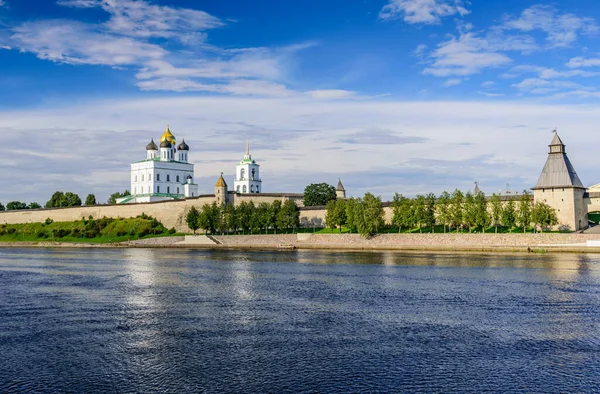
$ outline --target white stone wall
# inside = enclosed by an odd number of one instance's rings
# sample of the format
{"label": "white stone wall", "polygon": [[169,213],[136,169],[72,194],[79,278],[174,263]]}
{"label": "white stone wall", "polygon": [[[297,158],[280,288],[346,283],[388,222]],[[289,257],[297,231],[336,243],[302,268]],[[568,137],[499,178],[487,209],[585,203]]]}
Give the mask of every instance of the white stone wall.
{"label": "white stone wall", "polygon": [[577,188],[551,188],[549,189],[538,189],[534,190],[534,201],[541,201],[556,209],[559,226],[567,226],[572,230],[579,230],[587,227],[587,212],[583,197],[585,190]]}

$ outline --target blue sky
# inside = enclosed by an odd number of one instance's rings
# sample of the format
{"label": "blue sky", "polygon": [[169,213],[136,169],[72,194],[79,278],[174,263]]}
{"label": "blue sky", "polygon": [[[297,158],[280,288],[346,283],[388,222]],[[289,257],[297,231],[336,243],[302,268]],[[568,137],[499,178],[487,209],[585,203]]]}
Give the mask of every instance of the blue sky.
{"label": "blue sky", "polygon": [[521,190],[532,186],[541,170],[552,129],[557,126],[584,184],[600,182],[589,159],[595,154],[600,88],[600,8],[590,0],[555,1],[365,0],[248,1],[84,0],[0,0],[0,133],[15,142],[0,180],[15,187],[0,191],[0,201],[21,200],[45,202],[54,190],[72,190],[81,194],[94,193],[102,200],[114,191],[128,188],[128,164],[144,157],[143,147],[151,137],[158,137],[168,122],[176,136],[190,142],[201,190],[208,193],[221,170],[231,178],[247,137],[251,138],[254,157],[261,163],[265,192],[301,191],[307,183],[324,181],[334,184],[340,176],[350,193],[357,196],[369,190],[388,198],[396,191],[408,194],[471,188],[476,180],[489,193],[506,188]]}

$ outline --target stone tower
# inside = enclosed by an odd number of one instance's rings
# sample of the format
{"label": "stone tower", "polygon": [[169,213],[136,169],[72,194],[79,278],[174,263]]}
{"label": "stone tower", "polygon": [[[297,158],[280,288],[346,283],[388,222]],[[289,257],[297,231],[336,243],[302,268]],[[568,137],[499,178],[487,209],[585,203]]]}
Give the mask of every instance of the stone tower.
{"label": "stone tower", "polygon": [[227,193],[228,193],[227,189],[227,185],[223,177],[223,173],[222,172],[218,180],[215,185],[215,200],[217,204],[218,205],[227,204],[228,202]]}
{"label": "stone tower", "polygon": [[345,199],[346,197],[346,190],[345,190],[340,178],[338,178],[338,183],[336,189],[336,197],[339,199]]}
{"label": "stone tower", "polygon": [[545,165],[536,185],[533,189],[534,195],[534,201],[539,201],[544,202],[556,209],[559,226],[567,226],[572,230],[579,230],[587,227],[586,210],[584,203],[584,195],[586,189],[579,178],[565,151],[565,146],[555,130],[555,135],[549,147],[549,154]]}

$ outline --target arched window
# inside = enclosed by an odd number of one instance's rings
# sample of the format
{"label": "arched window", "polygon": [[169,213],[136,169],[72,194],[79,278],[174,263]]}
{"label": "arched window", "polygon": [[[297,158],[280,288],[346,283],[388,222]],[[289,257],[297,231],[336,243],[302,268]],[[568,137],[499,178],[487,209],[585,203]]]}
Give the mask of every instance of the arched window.
{"label": "arched window", "polygon": [[251,185],[250,189],[253,194],[254,191],[254,185]]}
{"label": "arched window", "polygon": [[167,194],[170,194],[170,187],[167,187]]}
{"label": "arched window", "polygon": [[241,169],[240,174],[240,179],[243,180],[245,179],[245,169]]}
{"label": "arched window", "polygon": [[245,184],[243,187],[243,193],[246,193],[247,191],[247,187]]}
{"label": "arched window", "polygon": [[254,180],[255,178],[256,169],[254,167],[251,172],[252,175],[251,179]]}
{"label": "arched window", "polygon": [[170,175],[167,174],[166,179],[167,182],[170,182]]}
{"label": "arched window", "polygon": [[178,182],[180,182],[180,178],[178,174],[176,177],[176,182],[180,183]]}
{"label": "arched window", "polygon": [[143,183],[144,179],[144,174],[142,174],[141,176],[141,180]]}
{"label": "arched window", "polygon": [[178,186],[177,190],[177,194],[180,194],[180,189]]}
{"label": "arched window", "polygon": [[157,186],[157,193],[160,193],[160,186]]}
{"label": "arched window", "polygon": [[160,181],[160,174],[157,174],[156,180],[159,181]]}
{"label": "arched window", "polygon": [[137,182],[138,180],[137,174],[136,176],[135,174],[134,182]]}
{"label": "arched window", "polygon": [[259,187],[257,184],[256,189],[256,193],[260,193]]}
{"label": "arched window", "polygon": [[236,191],[237,189],[238,194],[240,191],[240,186],[238,185]]}

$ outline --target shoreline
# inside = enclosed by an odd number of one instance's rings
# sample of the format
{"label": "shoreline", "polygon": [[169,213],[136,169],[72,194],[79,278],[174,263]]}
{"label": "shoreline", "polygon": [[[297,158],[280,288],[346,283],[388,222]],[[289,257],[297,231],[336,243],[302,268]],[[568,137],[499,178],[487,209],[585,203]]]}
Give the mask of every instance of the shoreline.
{"label": "shoreline", "polygon": [[354,234],[319,234],[312,236],[300,236],[296,234],[264,235],[231,235],[210,237],[215,243],[208,244],[200,241],[206,240],[206,236],[188,237],[163,237],[117,243],[106,243],[102,244],[57,242],[0,242],[0,249],[29,248],[66,248],[125,249],[129,248],[201,250],[264,250],[275,251],[312,250],[354,252],[382,251],[404,253],[537,253],[570,253],[579,254],[600,253],[600,246],[586,247],[586,240],[600,240],[600,235],[595,235],[572,233],[565,234],[557,233],[540,233],[534,234],[383,234],[366,239]]}

